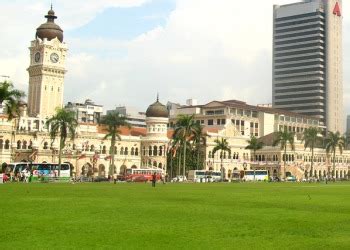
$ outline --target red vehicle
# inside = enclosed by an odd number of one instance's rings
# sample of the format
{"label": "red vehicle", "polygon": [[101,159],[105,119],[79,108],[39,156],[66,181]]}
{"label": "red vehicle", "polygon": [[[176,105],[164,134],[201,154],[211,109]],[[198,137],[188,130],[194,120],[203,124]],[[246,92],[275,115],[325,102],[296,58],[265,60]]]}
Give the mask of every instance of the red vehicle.
{"label": "red vehicle", "polygon": [[125,175],[125,180],[128,181],[138,182],[142,181],[143,182],[152,181],[152,176],[155,172],[156,174],[156,178],[158,182],[161,178],[163,173],[163,170],[161,169],[141,168],[139,169],[127,169]]}

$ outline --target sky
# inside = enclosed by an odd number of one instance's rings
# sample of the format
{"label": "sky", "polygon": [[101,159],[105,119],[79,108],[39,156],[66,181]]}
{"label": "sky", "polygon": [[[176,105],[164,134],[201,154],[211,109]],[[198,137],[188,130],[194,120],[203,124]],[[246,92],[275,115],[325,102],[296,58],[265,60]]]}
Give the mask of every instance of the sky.
{"label": "sky", "polygon": [[[143,112],[155,99],[158,91],[162,103],[169,101],[185,104],[186,99],[195,98],[202,104],[215,100],[237,99],[253,105],[271,103],[272,81],[272,14],[273,4],[288,4],[296,0],[252,0],[248,1],[226,0],[53,0],[53,7],[58,17],[55,22],[64,30],[64,40],[69,48],[66,66],[65,90],[64,97],[65,102],[83,102],[88,98],[108,109],[112,109],[120,105],[134,106]],[[0,75],[8,75],[17,88],[27,91],[28,87],[29,45],[35,37],[36,28],[47,20],[44,17],[50,7],[51,0],[0,0],[0,6],[3,13],[0,17],[1,28],[0,33]],[[344,91],[344,102],[346,114],[350,114],[350,71],[345,70],[350,66],[350,34],[346,32],[350,27],[350,4],[343,0]]]}

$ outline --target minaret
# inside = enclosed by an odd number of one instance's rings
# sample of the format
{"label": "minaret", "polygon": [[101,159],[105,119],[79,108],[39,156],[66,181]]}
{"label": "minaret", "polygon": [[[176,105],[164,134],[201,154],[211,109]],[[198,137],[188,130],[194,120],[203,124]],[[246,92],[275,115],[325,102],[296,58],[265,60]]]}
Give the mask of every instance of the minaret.
{"label": "minaret", "polygon": [[29,116],[38,116],[42,118],[50,117],[54,114],[57,107],[63,107],[64,76],[66,72],[65,67],[65,63],[67,51],[67,46],[63,41],[63,31],[54,21],[57,17],[51,6],[51,8],[45,18],[47,18],[47,22],[38,27],[35,38],[31,43],[30,49],[30,65],[28,69],[29,75],[28,106]]}

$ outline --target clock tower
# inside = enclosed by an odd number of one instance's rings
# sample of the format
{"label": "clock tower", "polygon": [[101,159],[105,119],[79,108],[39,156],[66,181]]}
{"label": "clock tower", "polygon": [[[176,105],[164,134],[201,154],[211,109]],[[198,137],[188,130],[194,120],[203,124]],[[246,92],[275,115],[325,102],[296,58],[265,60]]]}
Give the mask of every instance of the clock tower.
{"label": "clock tower", "polygon": [[51,6],[51,9],[45,17],[48,21],[38,27],[35,38],[31,43],[30,49],[30,65],[28,69],[29,75],[28,106],[29,115],[44,118],[50,117],[55,114],[55,109],[58,107],[63,107],[64,76],[66,72],[65,67],[66,54],[68,49],[66,44],[63,41],[63,30],[53,21],[57,18]]}

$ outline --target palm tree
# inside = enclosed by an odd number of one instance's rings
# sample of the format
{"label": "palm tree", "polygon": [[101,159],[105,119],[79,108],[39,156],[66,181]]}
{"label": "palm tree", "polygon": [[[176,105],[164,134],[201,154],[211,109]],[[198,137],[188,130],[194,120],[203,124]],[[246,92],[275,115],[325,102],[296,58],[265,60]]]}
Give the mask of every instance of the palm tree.
{"label": "palm tree", "polygon": [[183,148],[183,176],[185,176],[186,172],[186,155],[187,143],[188,141],[192,136],[195,132],[195,127],[196,123],[194,121],[194,115],[188,116],[190,115],[179,115],[178,118],[177,122],[175,126],[174,138],[178,137],[181,140]]}
{"label": "palm tree", "polygon": [[286,178],[286,163],[287,157],[286,153],[288,144],[289,144],[293,151],[294,149],[294,133],[292,132],[288,132],[286,128],[284,131],[279,131],[277,135],[277,138],[274,140],[273,145],[274,146],[280,145],[282,151],[283,149],[284,151],[284,155],[283,159],[284,163],[284,178]]}
{"label": "palm tree", "polygon": [[256,151],[257,151],[263,148],[264,144],[264,143],[260,141],[253,135],[252,135],[250,140],[246,141],[248,142],[248,147],[247,145],[245,149],[253,150],[253,160],[255,160]]}
{"label": "palm tree", "polygon": [[25,97],[25,96],[24,92],[16,89],[15,90],[13,84],[10,82],[5,81],[0,83],[0,105],[4,105],[8,116],[8,120],[12,120],[15,117],[19,115],[20,107],[20,102],[21,98]]}
{"label": "palm tree", "polygon": [[114,165],[115,159],[114,160],[115,153],[115,149],[116,139],[121,140],[120,133],[121,133],[119,129],[120,127],[125,126],[129,128],[131,127],[129,123],[127,121],[125,116],[121,115],[117,112],[110,112],[100,120],[100,124],[106,126],[107,133],[104,139],[108,139],[110,136],[111,140],[111,147],[110,151],[111,159],[109,170],[110,175],[114,174],[115,170],[115,163]]}
{"label": "palm tree", "polygon": [[223,158],[224,152],[226,152],[231,153],[231,149],[229,147],[227,140],[225,138],[221,138],[221,140],[217,139],[214,141],[216,144],[216,145],[213,149],[212,155],[214,156],[216,152],[220,150],[221,168],[221,179],[223,182],[224,178]]}
{"label": "palm tree", "polygon": [[60,176],[61,163],[62,159],[62,150],[64,149],[66,140],[69,137],[73,140],[75,136],[75,132],[78,125],[78,123],[75,117],[75,113],[74,111],[70,111],[60,108],[58,108],[55,115],[49,119],[47,120],[46,125],[49,129],[49,133],[52,140],[54,141],[58,134],[60,139],[59,144],[59,161],[58,176]]}
{"label": "palm tree", "polygon": [[[345,146],[345,138],[342,136],[341,136],[339,132],[334,133],[329,131],[326,139],[325,140],[325,146],[327,154],[331,153],[332,152],[333,157],[332,161],[333,167],[333,177],[335,180],[335,157],[337,148],[338,148],[341,155]],[[328,175],[329,177],[329,172],[331,171],[328,171]]]}
{"label": "palm tree", "polygon": [[317,143],[321,141],[323,139],[318,135],[322,132],[321,129],[315,127],[311,127],[311,128],[306,129],[303,134],[303,138],[302,141],[304,141],[304,145],[305,149],[309,147],[311,151],[312,156],[311,157],[311,162],[310,177],[312,177],[313,172],[314,154],[314,148],[317,144]]}
{"label": "palm tree", "polygon": [[[209,135],[205,132],[202,130],[205,128],[198,123],[196,123],[194,127],[194,133],[192,137],[192,141],[195,146],[197,153],[197,157],[196,168],[198,171],[199,164],[200,166],[200,150],[202,146],[206,146],[206,139]],[[202,165],[204,163],[202,162],[201,162]]]}

